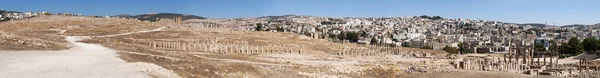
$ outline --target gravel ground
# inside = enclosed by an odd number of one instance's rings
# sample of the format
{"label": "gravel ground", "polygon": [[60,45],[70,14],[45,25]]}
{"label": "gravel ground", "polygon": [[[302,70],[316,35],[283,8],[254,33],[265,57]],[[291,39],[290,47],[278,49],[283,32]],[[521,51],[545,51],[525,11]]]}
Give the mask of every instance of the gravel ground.
{"label": "gravel ground", "polygon": [[116,51],[99,45],[76,42],[79,39],[75,37],[67,37],[66,40],[73,44],[74,47],[68,50],[60,51],[22,51],[0,52],[0,74],[0,78],[91,78],[148,78],[152,77],[169,78],[179,78],[179,76],[173,72],[156,65],[155,64],[138,62],[134,63],[128,63],[118,58],[117,57]]}

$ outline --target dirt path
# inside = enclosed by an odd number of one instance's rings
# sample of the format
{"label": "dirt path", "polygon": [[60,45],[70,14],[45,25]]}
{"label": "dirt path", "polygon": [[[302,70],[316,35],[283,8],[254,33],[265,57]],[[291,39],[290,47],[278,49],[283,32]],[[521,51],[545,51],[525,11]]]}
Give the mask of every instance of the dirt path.
{"label": "dirt path", "polygon": [[268,63],[259,62],[255,62],[243,60],[228,59],[214,58],[206,57],[198,55],[193,55],[193,56],[205,59],[212,60],[217,60],[231,62],[236,62],[245,63],[254,64],[263,65],[278,66],[294,66],[292,65],[276,64]]}
{"label": "dirt path", "polygon": [[127,33],[123,33],[110,35],[96,36],[94,37],[111,37],[118,36],[127,35],[139,33],[143,33],[150,32],[158,31],[168,28],[165,26],[163,27],[161,27],[156,29],[143,31],[131,32]]}
{"label": "dirt path", "polygon": [[[67,41],[72,44],[73,48],[62,51],[0,51],[0,78],[87,78],[91,77],[98,78],[149,78],[153,77],[168,78],[181,78],[172,71],[163,68],[154,64],[138,62],[136,63],[129,63],[117,57],[116,51],[99,45],[76,42],[87,37],[66,37]],[[128,35],[126,34],[117,34],[120,35]]]}
{"label": "dirt path", "polygon": [[589,54],[585,53],[575,56],[570,57],[561,59],[560,58],[558,63],[561,64],[572,64],[580,62],[579,58],[580,59],[590,59],[594,60],[592,59],[600,60],[600,59],[596,59],[598,56],[595,54]]}

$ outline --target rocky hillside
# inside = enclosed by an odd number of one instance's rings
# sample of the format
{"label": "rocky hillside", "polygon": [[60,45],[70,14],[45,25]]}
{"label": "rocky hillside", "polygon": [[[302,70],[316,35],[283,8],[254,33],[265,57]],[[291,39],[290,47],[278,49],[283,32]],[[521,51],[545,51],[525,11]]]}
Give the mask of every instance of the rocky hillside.
{"label": "rocky hillside", "polygon": [[173,13],[151,13],[153,14],[149,14],[135,15],[136,16],[125,14],[121,15],[117,15],[113,17],[126,18],[133,18],[145,21],[149,21],[154,22],[159,20],[156,19],[172,19],[178,17],[182,17],[183,20],[190,19],[207,19],[204,17],[192,15],[189,15]]}

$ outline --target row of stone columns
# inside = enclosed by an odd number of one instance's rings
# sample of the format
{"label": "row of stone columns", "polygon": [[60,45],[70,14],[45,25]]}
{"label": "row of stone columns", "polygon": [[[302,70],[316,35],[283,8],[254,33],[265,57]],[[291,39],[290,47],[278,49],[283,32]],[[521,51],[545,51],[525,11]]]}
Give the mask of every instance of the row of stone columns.
{"label": "row of stone columns", "polygon": [[456,68],[458,68],[468,70],[473,70],[492,71],[497,71],[514,72],[519,72],[524,71],[530,69],[527,65],[520,64],[516,62],[502,62],[498,61],[480,60],[475,60],[465,59],[462,61],[456,62],[455,64]]}
{"label": "row of stone columns", "polygon": [[386,50],[379,49],[363,48],[342,48],[341,51],[336,53],[336,55],[354,55],[365,56],[369,56],[386,55],[403,55],[401,54],[400,54],[399,49],[393,50],[390,49]]}
{"label": "row of stone columns", "polygon": [[258,53],[259,54],[278,54],[276,53],[283,54],[302,54],[302,50],[298,47],[292,46],[283,45],[269,46],[256,46],[244,44],[227,44],[205,43],[195,43],[179,42],[159,41],[151,41],[148,46],[152,49],[170,50],[174,50],[195,51],[210,52],[214,53],[231,54],[235,53],[248,54]]}
{"label": "row of stone columns", "polygon": [[186,27],[197,28],[214,28],[221,27],[221,25],[214,23],[189,23],[191,24],[187,24],[183,25]]}
{"label": "row of stone columns", "polygon": [[348,56],[377,56],[394,55],[398,55],[402,57],[428,57],[428,55],[432,55],[430,53],[420,52],[410,52],[404,51],[398,48],[366,48],[359,47],[355,48],[343,48],[339,51],[341,52],[336,52],[335,55]]}
{"label": "row of stone columns", "polygon": [[[559,56],[548,56],[547,58],[547,56],[543,54],[539,54],[538,56],[537,54],[538,58],[530,60],[535,62],[531,65],[544,66],[556,66],[558,64],[558,60]],[[550,59],[547,59],[548,58]]]}

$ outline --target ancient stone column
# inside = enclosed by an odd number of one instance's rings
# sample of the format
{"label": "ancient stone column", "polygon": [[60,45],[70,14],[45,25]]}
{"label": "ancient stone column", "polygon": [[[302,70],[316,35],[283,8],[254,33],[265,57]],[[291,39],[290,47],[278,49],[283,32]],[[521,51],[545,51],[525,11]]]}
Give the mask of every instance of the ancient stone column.
{"label": "ancient stone column", "polygon": [[165,49],[170,50],[171,50],[172,46],[170,42],[165,42],[166,46]]}
{"label": "ancient stone column", "polygon": [[251,53],[258,53],[258,47],[253,45],[252,47],[251,45]]}
{"label": "ancient stone column", "polygon": [[228,45],[222,44],[221,43],[221,48],[220,49],[223,54],[227,54],[228,52],[227,53],[228,48]]}
{"label": "ancient stone column", "polygon": [[156,48],[157,44],[153,41],[150,41],[151,45],[152,46],[148,48],[152,49],[158,49]]}
{"label": "ancient stone column", "polygon": [[149,41],[150,45],[151,46],[147,48],[151,49],[157,49],[155,47],[155,43],[153,41]]}
{"label": "ancient stone column", "polygon": [[167,50],[171,50],[172,48],[172,44],[169,42],[165,42],[166,44],[166,48]]}
{"label": "ancient stone column", "polygon": [[201,51],[205,49],[202,48],[202,44],[200,43],[195,43],[194,45],[194,49],[197,51]]}
{"label": "ancient stone column", "polygon": [[157,48],[162,49],[164,49],[164,44],[165,46],[164,42],[158,42],[159,47]]}
{"label": "ancient stone column", "polygon": [[554,58],[551,54],[549,61],[549,64],[552,68],[554,65],[553,66],[554,63],[553,62]]}
{"label": "ancient stone column", "polygon": [[532,60],[534,60],[534,56],[538,55],[536,53],[535,55],[534,48],[531,48],[530,51],[530,56],[529,54],[530,58],[530,61],[528,65],[533,65],[534,61]]}
{"label": "ancient stone column", "polygon": [[156,48],[159,49],[163,49],[163,45],[164,45],[162,42],[158,41],[157,43],[156,41],[156,46],[157,44]]}
{"label": "ancient stone column", "polygon": [[263,54],[264,50],[264,47],[263,46],[259,46],[258,49],[259,53],[258,51],[258,54]]}
{"label": "ancient stone column", "polygon": [[556,58],[555,62],[555,66],[558,66],[559,58],[559,56],[557,55],[554,57]]}
{"label": "ancient stone column", "polygon": [[231,53],[231,45],[224,45],[225,49],[224,47],[224,53],[229,54]]}
{"label": "ancient stone column", "polygon": [[161,46],[159,42],[153,41],[154,45],[153,48],[156,49],[161,49],[160,46]]}
{"label": "ancient stone column", "polygon": [[507,61],[507,55],[505,54],[503,54],[503,61],[501,62],[506,63]]}
{"label": "ancient stone column", "polygon": [[545,55],[542,55],[543,61],[543,65],[546,65],[546,59]]}
{"label": "ancient stone column", "polygon": [[244,46],[245,48],[244,49],[244,53],[249,54],[249,51],[247,50],[250,50],[250,45],[249,47],[246,43]]}
{"label": "ancient stone column", "polygon": [[198,47],[198,43],[194,42],[191,44],[190,43],[190,48],[194,51],[199,51]]}
{"label": "ancient stone column", "polygon": [[174,44],[175,48],[174,46],[175,50],[181,50],[180,47],[180,42],[175,42]]}
{"label": "ancient stone column", "polygon": [[162,49],[166,49],[164,50],[169,49],[168,46],[169,48],[168,42],[164,41],[163,43],[162,41],[163,46]]}
{"label": "ancient stone column", "polygon": [[212,53],[217,53],[217,49],[216,51],[217,45],[215,44],[210,43],[208,47],[207,45],[208,50]]}
{"label": "ancient stone column", "polygon": [[234,47],[233,46],[235,45],[229,44],[228,47],[228,53],[235,53]]}
{"label": "ancient stone column", "polygon": [[581,71],[582,73],[582,66],[583,60],[579,60],[578,65],[578,67],[577,67],[580,73]]}
{"label": "ancient stone column", "polygon": [[179,50],[179,42],[173,42],[173,49],[175,50]]}
{"label": "ancient stone column", "polygon": [[174,50],[175,48],[175,43],[173,42],[169,42],[170,46],[170,50]]}
{"label": "ancient stone column", "polygon": [[199,47],[201,49],[203,50],[201,51],[208,52],[209,49],[205,47],[207,47],[209,46],[205,43],[201,43]]}
{"label": "ancient stone column", "polygon": [[186,47],[185,45],[187,51],[188,50],[193,51],[192,48],[193,50],[192,45],[195,43],[191,42],[186,42]]}
{"label": "ancient stone column", "polygon": [[165,41],[165,49],[170,50],[171,48],[171,44],[170,43]]}
{"label": "ancient stone column", "polygon": [[209,47],[209,45],[205,43],[201,43],[199,48],[203,49],[202,50],[202,51],[207,52],[209,52],[209,49],[206,47]]}
{"label": "ancient stone column", "polygon": [[349,55],[353,55],[353,54],[355,50],[355,48],[349,48],[348,56]]}
{"label": "ancient stone column", "polygon": [[208,50],[212,53],[217,53],[215,47],[217,47],[217,45],[213,44],[209,44],[209,46],[207,46]]}
{"label": "ancient stone column", "polygon": [[221,45],[219,44],[213,44],[215,45],[214,48],[215,52],[217,53],[221,53]]}
{"label": "ancient stone column", "polygon": [[222,47],[221,49],[222,53],[227,54],[228,54],[228,45],[222,44],[221,48]]}
{"label": "ancient stone column", "polygon": [[235,45],[231,45],[232,52],[237,54],[241,52],[238,52],[238,50],[239,44],[233,44]]}
{"label": "ancient stone column", "polygon": [[198,51],[196,47],[197,47],[197,43],[193,42],[191,42],[188,46],[188,50],[194,51]]}
{"label": "ancient stone column", "polygon": [[180,48],[179,43],[180,42],[175,42],[173,43],[174,47],[174,50],[180,50],[179,46]]}
{"label": "ancient stone column", "polygon": [[358,53],[359,53],[361,49],[359,48],[357,48],[353,53],[353,55],[358,55]]}

